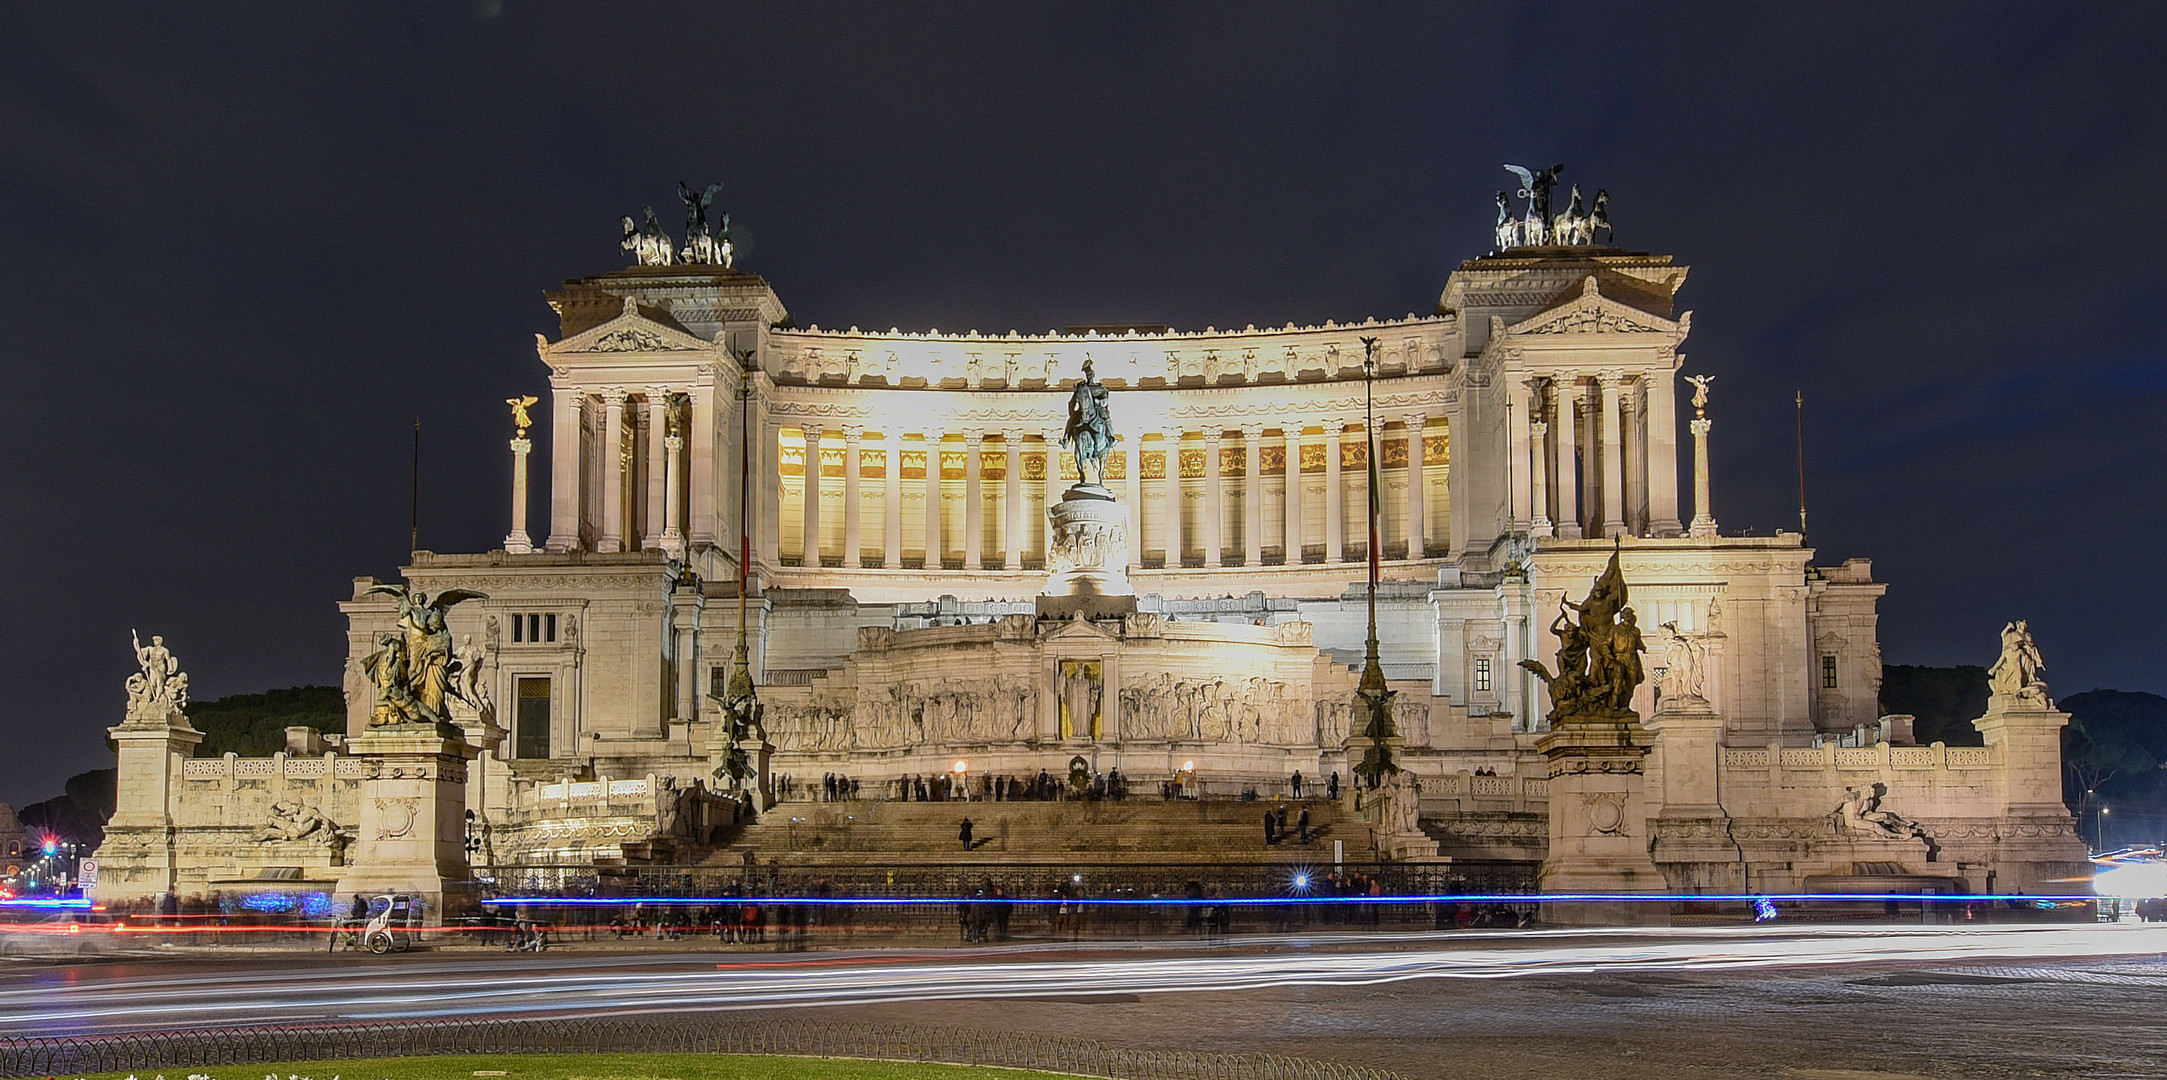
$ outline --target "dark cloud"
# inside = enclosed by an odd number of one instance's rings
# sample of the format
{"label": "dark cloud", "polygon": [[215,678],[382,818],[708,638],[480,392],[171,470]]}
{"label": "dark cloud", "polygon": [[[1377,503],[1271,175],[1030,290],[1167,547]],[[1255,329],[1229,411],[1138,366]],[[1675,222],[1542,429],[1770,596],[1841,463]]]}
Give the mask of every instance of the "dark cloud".
{"label": "dark cloud", "polygon": [[1692,266],[1690,368],[1715,371],[1717,513],[1728,528],[1794,526],[1793,392],[1807,397],[1812,541],[1826,560],[1867,554],[1890,585],[1882,631],[1891,662],[1984,662],[2002,619],[2031,617],[2059,686],[2167,690],[2158,628],[2131,599],[2161,594],[2163,363],[2153,254],[2167,241],[2167,89],[2152,54],[2167,24],[2159,6],[1379,6],[1322,18],[1313,7],[789,5],[787,15],[708,5],[538,6],[514,1],[431,6],[20,8],[0,17],[0,262],[10,413],[0,437],[13,632],[1,652],[0,798],[25,802],[105,757],[98,730],[118,718],[129,626],[167,635],[205,696],[338,678],[348,578],[394,572],[405,546],[409,425],[425,417],[424,546],[481,550],[504,532],[500,399],[545,387],[530,334],[552,328],[542,289],[619,263],[615,219],[691,180],[723,179],[723,204],[759,241],[749,267],[769,277],[801,323],[1000,330],[1128,320],[1221,327],[1426,311],[1457,261],[1484,249],[1501,161],[1568,162],[1567,178],[1611,189],[1622,243],[1674,253]]}

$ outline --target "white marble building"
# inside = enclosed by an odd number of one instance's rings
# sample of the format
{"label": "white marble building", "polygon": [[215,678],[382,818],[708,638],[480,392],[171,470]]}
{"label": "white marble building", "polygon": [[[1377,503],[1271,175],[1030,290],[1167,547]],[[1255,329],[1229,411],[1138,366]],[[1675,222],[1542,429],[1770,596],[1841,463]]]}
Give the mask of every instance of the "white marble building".
{"label": "white marble building", "polygon": [[[1628,825],[1675,888],[1790,888],[1870,862],[2007,889],[2052,880],[2083,855],[2057,802],[2059,715],[2040,703],[1990,712],[1985,749],[1912,746],[1905,720],[1878,717],[1877,584],[1863,558],[1820,567],[1799,535],[1723,536],[1706,496],[1708,418],[1678,417],[1689,315],[1674,304],[1687,272],[1669,257],[1586,246],[1513,248],[1461,264],[1428,314],[1279,328],[1094,327],[1044,335],[799,329],[766,280],[718,265],[642,266],[571,281],[549,295],[562,331],[536,343],[552,392],[535,411],[548,448],[546,522],[529,521],[529,439],[516,436],[512,526],[501,550],[469,554],[415,553],[404,578],[429,593],[460,586],[488,594],[449,613],[504,734],[475,765],[466,795],[499,860],[578,861],[596,855],[697,855],[729,808],[709,791],[723,747],[718,700],[738,633],[740,538],[744,538],[750,654],[780,774],[848,773],[874,798],[903,775],[1065,773],[1074,759],[1151,784],[1176,774],[1207,795],[1347,772],[1366,615],[1368,445],[1377,445],[1382,511],[1378,621],[1406,767],[1420,778],[1424,827],[1455,857],[1541,860],[1551,848],[1550,764],[1538,748],[1550,702],[1519,661],[1548,658],[1561,598],[1582,596],[1615,547],[1643,629],[1672,626],[1705,653],[1704,703],[1659,709],[1652,678],[1634,702],[1654,734],[1645,796]],[[314,743],[277,762],[189,762],[182,719],[120,781],[146,862],[124,888],[249,877],[254,854],[210,870],[158,866],[159,834],[248,835],[278,795],[345,778],[352,764]],[[1110,392],[1116,434],[1105,482],[1131,517],[1124,541],[1137,610],[1112,619],[1039,619],[1035,601],[1048,584],[1048,514],[1075,476],[1058,445],[1071,389],[1088,355]],[[363,577],[347,602],[349,732],[364,733],[377,702],[361,664],[398,613]],[[1875,805],[1931,828],[1939,846],[1857,825]],[[1374,433],[1365,410],[1365,340],[1375,341]],[[1702,460],[1681,462],[1681,425],[1697,438]],[[1680,493],[1680,474],[1696,464],[1697,497]]]}

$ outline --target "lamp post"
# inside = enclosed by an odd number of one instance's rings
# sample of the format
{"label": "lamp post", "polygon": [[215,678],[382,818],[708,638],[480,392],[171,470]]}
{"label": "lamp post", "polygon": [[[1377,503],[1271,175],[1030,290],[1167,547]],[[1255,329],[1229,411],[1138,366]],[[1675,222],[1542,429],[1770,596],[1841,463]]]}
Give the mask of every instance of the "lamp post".
{"label": "lamp post", "polygon": [[1381,665],[1377,624],[1376,597],[1380,576],[1381,510],[1375,431],[1373,388],[1378,338],[1361,338],[1364,345],[1365,405],[1365,438],[1367,446],[1368,525],[1368,551],[1367,630],[1365,667],[1356,694],[1368,709],[1368,721],[1360,737],[1349,742],[1363,746],[1362,757],[1350,768],[1359,781],[1365,780],[1373,790],[1380,786],[1385,777],[1399,770],[1392,753],[1398,738],[1390,708],[1396,692],[1389,689]]}

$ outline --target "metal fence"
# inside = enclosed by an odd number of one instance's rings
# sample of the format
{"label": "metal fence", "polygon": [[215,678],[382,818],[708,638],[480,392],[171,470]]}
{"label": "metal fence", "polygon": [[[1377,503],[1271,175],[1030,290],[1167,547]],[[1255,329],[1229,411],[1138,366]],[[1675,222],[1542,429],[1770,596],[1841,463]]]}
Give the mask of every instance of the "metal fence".
{"label": "metal fence", "polygon": [[271,1063],[466,1054],[682,1053],[762,1054],[887,1060],[1004,1067],[1127,1080],[1398,1080],[1395,1074],[1366,1067],[1275,1055],[1129,1049],[1088,1040],[1031,1033],[761,1019],[735,1019],[696,1014],[654,1019],[502,1020],[234,1028],[55,1038],[0,1039],[0,1077],[56,1077],[106,1072],[198,1069]]}
{"label": "metal fence", "polygon": [[667,919],[682,932],[725,931],[742,905],[752,903],[781,936],[795,926],[798,939],[961,932],[965,940],[986,940],[988,926],[974,926],[967,904],[998,904],[996,941],[1012,937],[1112,940],[1207,934],[1277,933],[1314,927],[1411,929],[1449,926],[1466,915],[1455,901],[1366,903],[1372,887],[1382,896],[1484,896],[1482,925],[1517,923],[1535,914],[1535,863],[1457,862],[1449,864],[1352,863],[1336,866],[1233,864],[862,864],[843,866],[664,867],[502,867],[482,873],[482,891],[500,915],[518,912],[558,928],[559,937],[588,937],[633,925],[642,933]]}

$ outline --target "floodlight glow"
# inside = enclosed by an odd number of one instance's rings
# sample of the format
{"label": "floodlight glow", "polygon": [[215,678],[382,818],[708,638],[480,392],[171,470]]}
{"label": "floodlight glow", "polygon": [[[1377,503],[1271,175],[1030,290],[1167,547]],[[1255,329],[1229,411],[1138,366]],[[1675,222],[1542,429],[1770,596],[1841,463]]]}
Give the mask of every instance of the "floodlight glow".
{"label": "floodlight glow", "polygon": [[2100,896],[2130,899],[2143,899],[2167,897],[2167,863],[2147,862],[2123,862],[2101,868],[2094,876],[2094,889]]}

